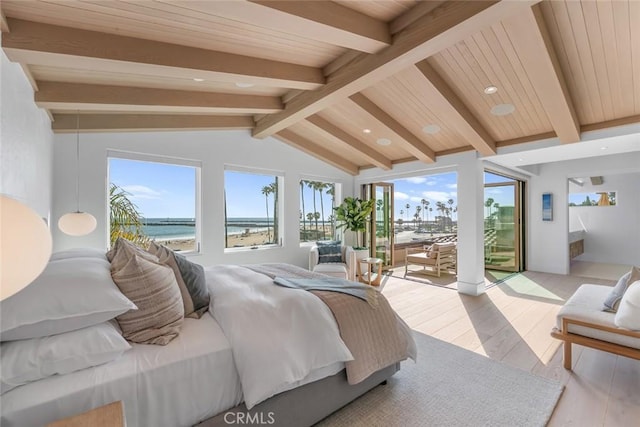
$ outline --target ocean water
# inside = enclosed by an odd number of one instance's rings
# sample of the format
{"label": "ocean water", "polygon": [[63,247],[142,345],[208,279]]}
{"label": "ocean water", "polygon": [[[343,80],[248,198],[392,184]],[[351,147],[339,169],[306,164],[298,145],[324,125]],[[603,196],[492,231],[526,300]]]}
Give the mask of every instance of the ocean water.
{"label": "ocean water", "polygon": [[[143,221],[143,230],[146,235],[155,240],[188,239],[195,239],[195,218],[145,218]],[[230,235],[243,233],[247,228],[251,232],[258,232],[267,230],[267,218],[252,217],[254,218],[228,218],[227,233]],[[273,228],[273,218],[269,218],[268,226]]]}

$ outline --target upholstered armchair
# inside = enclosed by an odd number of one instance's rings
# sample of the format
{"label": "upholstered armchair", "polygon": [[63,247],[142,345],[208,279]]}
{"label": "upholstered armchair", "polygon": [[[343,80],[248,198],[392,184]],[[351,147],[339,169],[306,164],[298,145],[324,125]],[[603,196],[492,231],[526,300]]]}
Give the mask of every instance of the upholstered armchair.
{"label": "upholstered armchair", "polygon": [[355,280],[356,268],[356,256],[353,247],[336,244],[321,243],[313,246],[309,253],[309,270],[335,277],[338,277],[350,280]]}

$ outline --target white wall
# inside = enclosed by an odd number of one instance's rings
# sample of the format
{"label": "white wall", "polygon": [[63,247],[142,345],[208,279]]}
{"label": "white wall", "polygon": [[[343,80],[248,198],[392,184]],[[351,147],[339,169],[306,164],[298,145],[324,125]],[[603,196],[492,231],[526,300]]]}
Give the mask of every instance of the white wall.
{"label": "white wall", "polygon": [[[609,240],[606,246],[599,249],[605,251],[599,261],[623,264],[640,264],[640,253],[638,244],[640,237],[638,194],[640,186],[640,182],[632,182],[638,175],[634,173],[640,171],[640,151],[618,155],[602,156],[570,161],[557,162],[540,165],[540,176],[534,176],[529,180],[528,193],[527,269],[532,270],[568,275],[570,268],[568,245],[569,219],[568,196],[568,177],[622,174],[629,174],[630,180],[622,184],[626,195],[619,194],[624,201],[618,206],[616,226],[625,232],[617,231]],[[541,221],[541,195],[548,192],[553,194],[553,221]]]}
{"label": "white wall", "polygon": [[0,52],[0,192],[24,203],[32,208],[44,218],[48,218],[51,208],[52,172],[52,153],[53,135],[49,118],[44,111],[36,107],[32,88],[19,65],[10,62],[2,50]]}
{"label": "white wall", "polygon": [[[333,167],[272,138],[261,140],[253,139],[247,131],[192,131],[186,132],[95,133],[80,134],[80,210],[89,212],[97,218],[98,228],[89,235],[82,237],[70,237],[54,229],[54,251],[75,247],[85,247],[106,248],[108,244],[107,229],[107,150],[125,151],[202,161],[201,179],[202,231],[201,254],[191,258],[204,265],[222,263],[287,262],[307,267],[309,247],[299,247],[299,179],[329,180],[343,184],[343,196],[352,194],[353,177]],[[224,165],[234,165],[267,169],[284,174],[284,214],[283,247],[224,253]],[[54,185],[53,222],[68,211],[75,210],[75,134],[56,134],[54,144]]]}
{"label": "white wall", "polygon": [[570,185],[570,192],[582,193],[605,192],[616,192],[616,206],[595,207],[577,206],[569,208],[569,230],[585,230],[585,253],[574,259],[582,261],[602,262],[640,265],[640,172],[615,175],[605,175],[603,185],[593,186],[588,179],[582,187]]}

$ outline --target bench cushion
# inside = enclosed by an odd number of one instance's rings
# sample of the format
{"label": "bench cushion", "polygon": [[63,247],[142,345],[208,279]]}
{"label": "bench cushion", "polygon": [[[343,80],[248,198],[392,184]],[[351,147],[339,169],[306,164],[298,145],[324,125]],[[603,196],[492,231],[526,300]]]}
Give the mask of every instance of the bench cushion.
{"label": "bench cushion", "polygon": [[[557,316],[557,326],[560,331],[562,328],[562,318],[567,317],[613,328],[617,328],[614,322],[615,317],[615,313],[607,312],[602,311],[602,302],[607,296],[611,290],[611,286],[588,284],[584,284],[579,287],[577,291],[573,294],[561,309]],[[568,332],[579,335],[638,349],[640,349],[640,338],[625,336],[620,335],[583,326],[573,325],[569,325]]]}

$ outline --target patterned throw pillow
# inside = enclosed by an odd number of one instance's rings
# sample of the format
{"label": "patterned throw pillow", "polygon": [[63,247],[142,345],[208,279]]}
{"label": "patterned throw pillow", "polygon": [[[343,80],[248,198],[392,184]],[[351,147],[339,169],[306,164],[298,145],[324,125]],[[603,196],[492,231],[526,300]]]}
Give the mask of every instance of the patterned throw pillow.
{"label": "patterned throw pillow", "polygon": [[318,248],[319,258],[318,263],[339,263],[343,262],[342,257],[342,249],[341,245],[319,245]]}
{"label": "patterned throw pillow", "polygon": [[113,280],[123,294],[137,306],[139,310],[131,310],[116,317],[125,339],[136,343],[166,345],[179,334],[184,319],[184,309],[180,292],[175,276],[171,268],[159,262],[158,258],[148,253],[144,256],[130,244],[121,242],[112,259],[111,266],[111,273]]}
{"label": "patterned throw pillow", "polygon": [[616,313],[621,300],[630,285],[640,279],[640,269],[634,266],[631,271],[622,276],[618,281],[614,288],[610,292],[604,303],[603,311],[612,312]]}
{"label": "patterned throw pillow", "polygon": [[152,241],[148,247],[148,252],[158,257],[160,262],[170,267],[174,273],[183,301],[185,317],[194,318],[200,318],[204,312],[208,310],[210,300],[203,267],[198,264],[188,261],[185,257],[178,254],[165,246],[159,245]]}

